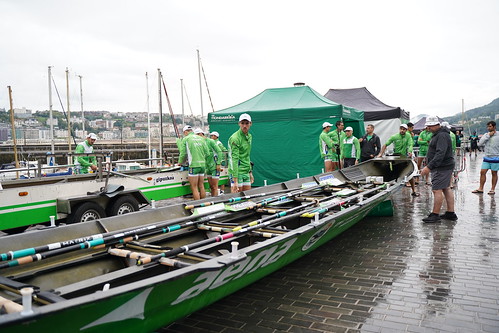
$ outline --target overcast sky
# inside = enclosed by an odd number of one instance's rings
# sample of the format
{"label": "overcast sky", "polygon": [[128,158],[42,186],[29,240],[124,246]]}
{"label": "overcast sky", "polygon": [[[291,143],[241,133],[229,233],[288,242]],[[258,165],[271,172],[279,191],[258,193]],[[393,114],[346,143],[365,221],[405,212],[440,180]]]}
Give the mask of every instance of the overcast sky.
{"label": "overcast sky", "polygon": [[[53,66],[52,74],[66,109],[66,90],[65,69],[69,68],[70,106],[71,111],[80,111],[79,75],[83,76],[83,102],[85,110],[131,111],[148,111],[145,72],[149,73],[149,110],[158,113],[158,67],[162,70],[174,113],[182,113],[180,81],[183,78],[193,114],[201,114],[196,48],[200,50],[201,57],[215,111],[229,107],[251,98],[267,88],[290,87],[295,82],[304,82],[323,95],[331,88],[339,89],[365,87],[386,104],[401,107],[411,112],[411,117],[421,114],[449,116],[460,112],[462,98],[466,110],[484,105],[499,97],[499,0],[402,1],[366,0],[285,1],[149,0],[140,1],[120,0],[0,0],[0,108],[9,109],[8,85],[12,87],[14,106],[37,110],[47,110],[49,104],[47,67]],[[212,110],[203,83],[204,114]],[[53,109],[62,110],[53,87]],[[187,98],[184,96],[185,112],[190,114]],[[169,112],[165,101],[163,112]]]}

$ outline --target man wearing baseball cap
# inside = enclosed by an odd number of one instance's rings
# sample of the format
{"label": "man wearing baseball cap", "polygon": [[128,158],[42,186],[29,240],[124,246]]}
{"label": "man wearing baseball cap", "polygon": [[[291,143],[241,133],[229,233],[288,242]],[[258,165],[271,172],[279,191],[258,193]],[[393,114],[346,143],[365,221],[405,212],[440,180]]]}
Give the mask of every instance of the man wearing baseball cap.
{"label": "man wearing baseball cap", "polygon": [[[204,186],[204,178],[206,170],[206,160],[209,154],[208,148],[204,138],[193,133],[191,129],[187,129],[184,132],[185,137],[179,142],[179,156],[178,163],[182,164],[186,158],[189,165],[188,178],[194,201],[195,200],[206,198],[206,194]],[[203,133],[199,129],[198,132]]]}
{"label": "man wearing baseball cap", "polygon": [[[93,171],[97,171],[97,164],[95,156],[82,155],[80,156],[76,156],[75,163],[76,173],[85,174],[89,173],[88,167]],[[78,144],[75,149],[75,154],[93,154],[94,150],[93,144],[94,144],[98,136],[94,133],[90,133],[86,136],[86,140]]]}
{"label": "man wearing baseball cap", "polygon": [[[442,219],[453,220],[457,220],[457,216],[454,209],[454,195],[450,185],[455,163],[453,156],[451,139],[448,128],[441,126],[437,117],[427,117],[425,125],[433,134],[432,138],[429,144],[427,156],[427,165],[421,171],[421,175],[424,176],[431,173],[432,190],[434,198],[433,208],[428,217],[423,218],[423,222],[428,223],[438,222]],[[446,213],[442,215],[439,214],[444,200],[445,197],[447,209]]]}
{"label": "man wearing baseball cap", "polygon": [[323,130],[322,131],[319,138],[319,147],[320,151],[321,159],[323,159],[325,168],[325,172],[329,172],[333,171],[332,152],[333,154],[333,142],[328,134],[332,126],[333,125],[326,121],[322,125]]}
{"label": "man wearing baseball cap", "polygon": [[221,168],[220,161],[218,157],[221,153],[221,151],[215,140],[205,136],[203,130],[194,130],[195,134],[204,138],[209,153],[206,157],[206,174],[211,194],[214,197],[219,195],[218,186]]}
{"label": "man wearing baseball cap", "polygon": [[252,124],[251,116],[246,113],[240,115],[238,124],[239,126],[239,130],[232,134],[228,142],[229,159],[228,164],[228,169],[231,186],[231,192],[234,193],[249,190],[254,180],[251,168],[251,164],[250,157],[252,141],[252,135],[248,132]]}
{"label": "man wearing baseball cap", "polygon": [[345,130],[345,137],[341,143],[341,156],[340,156],[342,164],[342,168],[346,168],[358,164],[361,154],[360,144],[358,139],[353,135],[353,128],[349,126]]}
{"label": "man wearing baseball cap", "polygon": [[[215,141],[221,152],[221,154],[217,157],[220,162],[221,167],[220,171],[223,171],[223,167],[227,165],[227,149],[219,139],[220,134],[216,131],[214,131],[210,133],[210,135],[211,139]],[[225,189],[225,185],[223,184],[221,185],[220,186],[220,194],[223,194]]]}
{"label": "man wearing baseball cap", "polygon": [[[408,131],[408,126],[405,124],[401,124],[399,128],[399,133],[392,135],[382,147],[380,153],[377,157],[382,157],[387,147],[388,146],[393,143],[394,147],[394,155],[402,156],[406,156],[412,159],[413,146],[414,142],[412,137]],[[415,185],[415,181],[413,177],[409,181],[412,191],[411,195],[416,197],[420,196],[420,193],[416,192]]]}

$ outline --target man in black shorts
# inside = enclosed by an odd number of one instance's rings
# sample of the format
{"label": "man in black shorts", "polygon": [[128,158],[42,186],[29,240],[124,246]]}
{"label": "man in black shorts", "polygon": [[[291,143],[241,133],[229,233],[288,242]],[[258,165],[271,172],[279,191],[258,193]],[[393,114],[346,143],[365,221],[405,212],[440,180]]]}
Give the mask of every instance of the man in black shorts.
{"label": "man in black shorts", "polygon": [[[454,195],[450,185],[450,181],[453,173],[454,163],[451,140],[449,131],[446,127],[442,127],[437,117],[428,117],[425,125],[433,134],[432,138],[429,144],[427,156],[427,164],[420,172],[421,176],[425,176],[431,172],[432,191],[434,196],[434,201],[432,213],[427,217],[423,219],[423,222],[428,223],[438,222],[442,219],[453,220],[458,220],[454,210]],[[444,215],[439,215],[444,198],[447,206],[447,210]]]}

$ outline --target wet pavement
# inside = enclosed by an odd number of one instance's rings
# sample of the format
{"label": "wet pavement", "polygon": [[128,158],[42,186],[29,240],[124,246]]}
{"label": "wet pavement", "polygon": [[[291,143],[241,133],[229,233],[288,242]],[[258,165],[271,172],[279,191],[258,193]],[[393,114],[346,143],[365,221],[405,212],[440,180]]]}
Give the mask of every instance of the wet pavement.
{"label": "wet pavement", "polygon": [[[394,196],[395,212],[393,217],[373,217],[367,218],[317,250],[244,289],[157,332],[318,332],[499,332],[499,218],[495,208],[499,195],[471,194],[472,190],[478,188],[481,154],[477,158],[466,155],[466,170],[460,173],[455,190],[457,221],[444,221],[427,225],[420,220],[431,212],[433,199],[430,186],[419,185],[420,197],[410,197],[410,188],[404,188]],[[489,172],[485,192],[490,189],[490,176]]]}

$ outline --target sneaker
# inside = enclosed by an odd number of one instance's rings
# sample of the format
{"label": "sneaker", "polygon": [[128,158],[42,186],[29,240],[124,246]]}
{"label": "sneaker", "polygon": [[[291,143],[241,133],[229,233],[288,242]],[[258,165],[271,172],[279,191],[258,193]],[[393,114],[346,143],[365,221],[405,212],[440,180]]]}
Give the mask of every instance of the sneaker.
{"label": "sneaker", "polygon": [[443,219],[447,220],[456,221],[458,218],[455,212],[450,212],[446,211],[444,214],[440,215],[440,218]]}
{"label": "sneaker", "polygon": [[422,219],[423,222],[427,223],[431,223],[440,222],[441,220],[441,219],[439,215],[440,214],[430,213],[431,214],[427,217]]}

